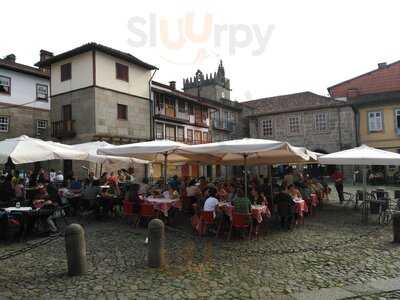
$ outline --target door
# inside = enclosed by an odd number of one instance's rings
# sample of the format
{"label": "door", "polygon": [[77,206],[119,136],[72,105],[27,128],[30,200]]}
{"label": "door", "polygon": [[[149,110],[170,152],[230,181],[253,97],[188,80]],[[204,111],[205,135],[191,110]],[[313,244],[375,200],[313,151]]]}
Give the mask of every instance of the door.
{"label": "door", "polygon": [[72,106],[70,105],[66,105],[62,106],[63,130],[67,132],[73,131],[72,130]]}

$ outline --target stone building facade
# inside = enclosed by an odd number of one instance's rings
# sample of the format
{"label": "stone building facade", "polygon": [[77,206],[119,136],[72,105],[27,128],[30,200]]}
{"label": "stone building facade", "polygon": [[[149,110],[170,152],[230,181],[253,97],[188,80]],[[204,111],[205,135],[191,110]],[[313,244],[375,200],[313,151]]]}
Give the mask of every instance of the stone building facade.
{"label": "stone building facade", "polygon": [[295,146],[303,146],[314,151],[324,153],[330,153],[357,146],[355,115],[351,104],[331,98],[322,96],[309,92],[293,94],[273,97],[244,102],[243,105],[246,106],[245,113],[249,123],[249,136],[253,138],[259,138],[286,141]]}
{"label": "stone building facade", "polygon": [[[130,54],[95,43],[90,43],[55,56],[39,64],[41,66],[50,67],[51,71],[52,100],[51,113],[53,138],[63,143],[74,144],[98,140],[103,140],[115,144],[132,143],[151,139],[151,130],[152,126],[150,92],[152,73],[155,67],[140,60]],[[84,164],[91,169],[95,170],[94,164],[64,161],[64,173],[72,172],[78,176],[83,172],[80,167]],[[141,165],[136,165],[136,174],[139,178],[144,176],[145,168]]]}
{"label": "stone building facade", "polygon": [[[49,73],[45,70],[18,63],[17,64],[15,54],[11,54],[0,60],[0,139],[14,138],[23,135],[45,139],[50,138],[50,97],[49,93],[50,79]],[[49,52],[42,50],[41,57],[45,57]]]}

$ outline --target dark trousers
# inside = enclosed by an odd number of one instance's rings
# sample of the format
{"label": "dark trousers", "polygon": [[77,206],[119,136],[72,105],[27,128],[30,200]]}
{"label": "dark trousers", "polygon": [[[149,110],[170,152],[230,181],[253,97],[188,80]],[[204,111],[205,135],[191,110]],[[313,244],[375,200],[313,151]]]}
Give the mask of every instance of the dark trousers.
{"label": "dark trousers", "polygon": [[343,183],[335,183],[335,187],[337,191],[339,198],[340,202],[342,203],[344,201],[343,188]]}

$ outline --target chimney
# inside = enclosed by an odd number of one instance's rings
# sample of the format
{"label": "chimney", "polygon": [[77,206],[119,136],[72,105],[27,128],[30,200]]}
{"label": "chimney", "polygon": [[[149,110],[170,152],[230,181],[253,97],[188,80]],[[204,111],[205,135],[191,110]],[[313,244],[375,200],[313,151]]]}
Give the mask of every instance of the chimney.
{"label": "chimney", "polygon": [[174,90],[176,89],[176,81],[170,81],[169,84],[170,88]]}
{"label": "chimney", "polygon": [[10,62],[14,63],[16,62],[16,58],[15,54],[10,54],[8,55],[7,55],[3,58],[6,60]]}
{"label": "chimney", "polygon": [[[40,52],[40,63],[41,63],[52,57],[53,57],[53,53],[46,50],[41,49]],[[47,72],[49,71],[50,67],[51,66],[47,66],[45,67],[40,67],[40,70]]]}
{"label": "chimney", "polygon": [[383,69],[387,67],[387,63],[385,62],[381,62],[383,63],[378,63],[378,69]]}

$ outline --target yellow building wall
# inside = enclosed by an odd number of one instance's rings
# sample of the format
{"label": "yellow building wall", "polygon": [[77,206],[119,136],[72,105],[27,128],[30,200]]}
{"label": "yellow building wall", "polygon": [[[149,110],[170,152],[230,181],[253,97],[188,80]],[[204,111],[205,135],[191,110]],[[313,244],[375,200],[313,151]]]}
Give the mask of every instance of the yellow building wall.
{"label": "yellow building wall", "polygon": [[[361,144],[366,144],[372,147],[395,151],[400,148],[400,135],[398,135],[396,129],[396,125],[395,110],[400,108],[400,104],[395,105],[371,106],[363,108],[358,109],[360,118],[359,127],[359,138]],[[369,132],[368,121],[368,112],[378,112],[383,112],[383,130],[379,132]]]}

